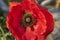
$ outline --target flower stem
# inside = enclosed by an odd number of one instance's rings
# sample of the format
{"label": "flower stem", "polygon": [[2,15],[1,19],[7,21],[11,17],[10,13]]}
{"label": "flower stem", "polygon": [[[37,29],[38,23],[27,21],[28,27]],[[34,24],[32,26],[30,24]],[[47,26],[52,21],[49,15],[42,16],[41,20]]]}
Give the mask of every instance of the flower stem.
{"label": "flower stem", "polygon": [[2,40],[6,40],[5,34],[1,26],[0,25],[0,29],[2,33],[2,36],[3,34]]}

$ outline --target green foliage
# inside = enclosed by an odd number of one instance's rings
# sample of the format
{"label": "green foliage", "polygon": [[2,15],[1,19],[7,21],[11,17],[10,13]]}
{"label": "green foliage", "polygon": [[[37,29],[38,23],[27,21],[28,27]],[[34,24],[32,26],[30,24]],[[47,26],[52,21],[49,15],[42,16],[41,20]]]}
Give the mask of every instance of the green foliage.
{"label": "green foliage", "polygon": [[8,6],[8,3],[11,1],[9,0],[4,0],[4,1]]}
{"label": "green foliage", "polygon": [[3,16],[3,12],[1,8],[0,9],[0,16]]}
{"label": "green foliage", "polygon": [[7,28],[5,23],[6,21],[6,17],[4,16],[4,12],[0,7],[0,40],[14,40],[14,39],[11,34]]}

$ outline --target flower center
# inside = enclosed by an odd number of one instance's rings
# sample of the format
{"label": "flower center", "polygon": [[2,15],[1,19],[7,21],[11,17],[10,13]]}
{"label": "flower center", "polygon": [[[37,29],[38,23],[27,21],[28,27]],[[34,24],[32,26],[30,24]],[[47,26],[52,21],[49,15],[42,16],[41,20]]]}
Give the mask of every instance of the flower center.
{"label": "flower center", "polygon": [[21,22],[23,26],[27,27],[28,26],[32,26],[34,22],[35,19],[33,18],[31,14],[27,13],[25,14],[24,15]]}
{"label": "flower center", "polygon": [[32,20],[30,19],[32,18],[28,17],[24,20],[28,23]]}

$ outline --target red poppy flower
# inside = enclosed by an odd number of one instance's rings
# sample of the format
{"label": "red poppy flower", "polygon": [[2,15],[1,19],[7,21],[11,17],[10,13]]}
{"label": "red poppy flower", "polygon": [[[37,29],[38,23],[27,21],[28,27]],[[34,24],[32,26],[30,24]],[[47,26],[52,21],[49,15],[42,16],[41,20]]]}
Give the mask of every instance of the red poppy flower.
{"label": "red poppy flower", "polygon": [[50,34],[53,30],[54,26],[54,22],[53,17],[50,13],[51,12],[46,11],[48,10],[46,9],[45,8],[40,6],[37,4],[32,0],[23,0],[23,1],[19,3],[17,2],[10,2],[10,10],[7,17],[7,22],[6,20],[7,27],[15,38],[18,40],[45,40],[48,34]]}

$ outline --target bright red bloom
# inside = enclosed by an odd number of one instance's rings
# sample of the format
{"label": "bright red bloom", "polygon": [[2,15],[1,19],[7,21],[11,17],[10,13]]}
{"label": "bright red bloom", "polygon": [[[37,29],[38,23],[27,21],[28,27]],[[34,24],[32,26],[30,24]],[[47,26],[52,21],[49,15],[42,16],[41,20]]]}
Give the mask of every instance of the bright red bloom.
{"label": "bright red bloom", "polygon": [[[7,18],[7,21],[6,22],[8,28],[12,34],[17,40],[45,40],[48,34],[50,34],[53,31],[54,28],[54,20],[53,20],[53,16],[50,14],[50,12],[47,11],[47,9],[44,8],[44,7],[42,7],[36,4],[36,3],[34,3],[34,0],[32,1],[32,0],[25,0],[19,3],[16,2],[12,2],[12,4],[10,3],[11,5],[10,5],[10,10]],[[12,5],[13,4],[13,5]]]}

